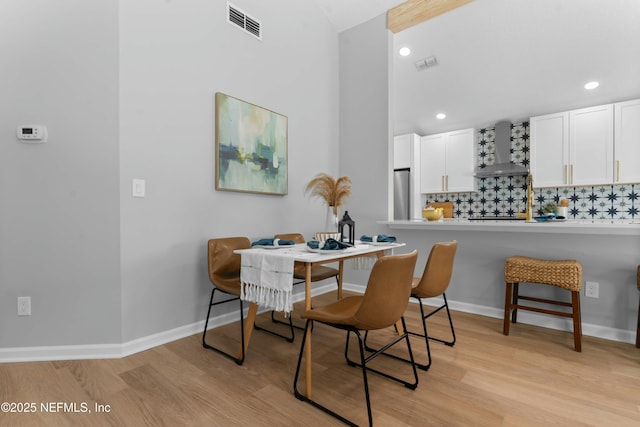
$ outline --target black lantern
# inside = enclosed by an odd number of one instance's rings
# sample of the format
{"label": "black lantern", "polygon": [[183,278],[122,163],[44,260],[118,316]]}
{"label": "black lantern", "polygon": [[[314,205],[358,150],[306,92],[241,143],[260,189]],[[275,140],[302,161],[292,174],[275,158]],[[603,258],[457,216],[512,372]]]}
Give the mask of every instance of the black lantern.
{"label": "black lantern", "polygon": [[[338,226],[338,230],[340,234],[340,242],[347,242],[352,245],[355,244],[355,223],[348,214],[348,211],[345,211],[343,218],[339,221]],[[346,231],[349,235],[344,235]],[[346,227],[349,230],[345,230]]]}

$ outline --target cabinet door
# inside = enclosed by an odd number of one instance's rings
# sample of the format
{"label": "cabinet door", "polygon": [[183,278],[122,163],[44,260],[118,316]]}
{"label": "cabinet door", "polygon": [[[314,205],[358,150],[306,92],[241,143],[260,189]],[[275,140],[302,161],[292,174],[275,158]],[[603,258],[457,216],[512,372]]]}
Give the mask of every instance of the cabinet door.
{"label": "cabinet door", "polygon": [[533,178],[535,187],[547,187],[560,186],[569,184],[568,179],[569,163],[569,116],[566,112],[534,117],[530,118],[530,168]]}
{"label": "cabinet door", "polygon": [[444,191],[445,162],[446,142],[445,134],[439,134],[421,138],[420,157],[420,170],[421,177],[420,193],[439,193]]}
{"label": "cabinet door", "polygon": [[394,137],[394,169],[402,169],[411,167],[411,135],[403,135]]}
{"label": "cabinet door", "polygon": [[475,134],[473,129],[468,129],[447,133],[446,156],[446,176],[445,181],[446,191],[451,192],[456,192],[473,191],[475,182],[474,172],[475,160],[474,140]]}
{"label": "cabinet door", "polygon": [[615,173],[615,183],[635,183],[640,182],[640,100],[634,100],[621,103],[616,103],[614,107],[614,117],[615,131],[614,135]]}
{"label": "cabinet door", "polygon": [[570,123],[569,141],[570,155],[571,160],[569,173],[570,177],[569,184],[574,185],[609,184],[613,182],[613,104],[606,105],[571,111],[569,119]]}

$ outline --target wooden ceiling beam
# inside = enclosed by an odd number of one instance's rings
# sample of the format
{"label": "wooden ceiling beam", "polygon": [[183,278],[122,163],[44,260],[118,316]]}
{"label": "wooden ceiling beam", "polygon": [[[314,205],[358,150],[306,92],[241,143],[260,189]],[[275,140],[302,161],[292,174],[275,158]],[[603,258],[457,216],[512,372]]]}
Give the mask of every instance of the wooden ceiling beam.
{"label": "wooden ceiling beam", "polygon": [[468,3],[474,0],[408,0],[387,11],[387,26],[390,31],[396,33],[406,29]]}

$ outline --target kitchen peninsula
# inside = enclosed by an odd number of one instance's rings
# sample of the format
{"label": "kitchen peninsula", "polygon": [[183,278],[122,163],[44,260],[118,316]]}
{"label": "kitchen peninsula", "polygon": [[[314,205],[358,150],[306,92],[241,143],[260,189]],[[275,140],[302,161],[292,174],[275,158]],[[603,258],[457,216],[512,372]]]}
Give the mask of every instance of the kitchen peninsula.
{"label": "kitchen peninsula", "polygon": [[498,220],[484,219],[480,220],[458,219],[446,219],[439,221],[409,220],[399,221],[386,221],[378,223],[389,225],[391,229],[417,229],[463,231],[512,232],[528,233],[577,234],[640,236],[640,221],[624,220],[578,220],[535,222],[526,222],[522,220]]}
{"label": "kitchen peninsula", "polygon": [[[378,221],[410,249],[416,248],[420,253],[415,275],[420,274],[432,245],[438,242],[457,240],[459,244],[451,284],[446,294],[452,309],[503,319],[505,294],[504,263],[506,258],[517,255],[546,259],[577,259],[583,266],[583,282],[591,282],[590,287],[598,290],[591,296],[581,295],[583,334],[634,344],[638,311],[638,293],[636,285],[636,271],[640,261],[640,220],[638,216],[638,184],[636,175],[624,177],[611,169],[622,170],[616,160],[614,169],[612,146],[601,147],[597,143],[586,150],[590,153],[607,151],[595,159],[609,159],[602,176],[566,181],[545,179],[547,170],[537,166],[550,164],[543,155],[546,151],[531,144],[545,134],[539,119],[533,118],[533,130],[528,121],[479,129],[475,147],[477,167],[473,191],[456,191],[446,188],[447,176],[439,177],[443,187],[425,193],[420,185],[419,203],[413,203],[412,220]],[[495,220],[487,217],[515,217],[529,198],[533,200],[533,216],[540,215],[543,206],[565,200],[570,202],[567,221],[527,222],[520,220]],[[613,122],[637,123],[636,114],[640,114],[640,99],[613,104],[596,110],[619,111],[607,115],[604,128],[612,138]],[[520,313],[518,322],[571,331],[571,322],[536,313]],[[432,223],[419,219],[422,208],[434,203],[453,203],[453,217]],[[567,298],[555,287],[523,284],[523,293],[539,298],[558,299]],[[420,144],[414,144],[414,159],[421,159],[435,148],[424,144],[426,139],[420,137]],[[533,170],[533,177],[542,180],[532,182],[534,197],[527,195],[528,184],[524,175],[527,169]],[[621,147],[625,146],[624,132],[617,132],[615,142]],[[412,169],[421,177],[422,162],[415,162]],[[623,155],[625,163],[638,158],[635,154]],[[561,113],[562,118],[591,110]],[[637,127],[627,126],[629,133],[636,136]],[[637,171],[638,167],[632,164],[623,169]],[[496,333],[501,333],[501,323],[496,322]],[[625,119],[624,113],[633,113],[632,120]],[[568,129],[567,121],[562,121],[561,129]],[[571,335],[567,334],[567,346],[571,347]],[[571,167],[561,168],[559,172],[571,171]],[[596,168],[582,167],[583,172]],[[575,125],[572,133],[579,134]]]}
{"label": "kitchen peninsula", "polygon": [[[503,269],[505,259],[515,254],[546,259],[578,259],[583,265],[583,280],[598,283],[598,298],[587,297],[581,292],[583,334],[630,343],[635,342],[638,299],[636,284],[636,270],[640,262],[640,220],[570,220],[562,222],[528,223],[524,221],[472,221],[465,219],[452,219],[443,221],[430,222],[415,220],[377,222],[389,227],[389,233],[394,235],[410,249],[418,249],[420,255],[416,269],[417,273],[423,268],[431,246],[437,242],[455,240],[459,242],[452,281],[447,293],[451,309],[503,319],[505,287]],[[570,321],[532,313],[520,313],[519,322],[570,331]],[[526,284],[522,287],[529,295],[541,297],[563,298],[558,289],[548,286],[530,286]],[[496,322],[496,333],[501,333],[501,322]],[[567,347],[572,345],[571,335],[567,333]]]}

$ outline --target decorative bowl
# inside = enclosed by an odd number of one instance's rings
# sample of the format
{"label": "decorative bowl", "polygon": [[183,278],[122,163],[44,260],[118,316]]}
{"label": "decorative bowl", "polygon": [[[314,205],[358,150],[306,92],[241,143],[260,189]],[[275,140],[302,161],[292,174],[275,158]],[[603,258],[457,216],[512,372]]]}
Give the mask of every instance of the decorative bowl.
{"label": "decorative bowl", "polygon": [[443,209],[441,208],[436,209],[432,208],[423,208],[422,213],[423,218],[424,218],[429,221],[437,221],[441,219],[443,215]]}
{"label": "decorative bowl", "polygon": [[329,239],[330,238],[337,240],[341,239],[340,238],[340,233],[338,232],[332,232],[326,231],[324,232],[317,232],[313,235],[317,241],[325,241]]}

